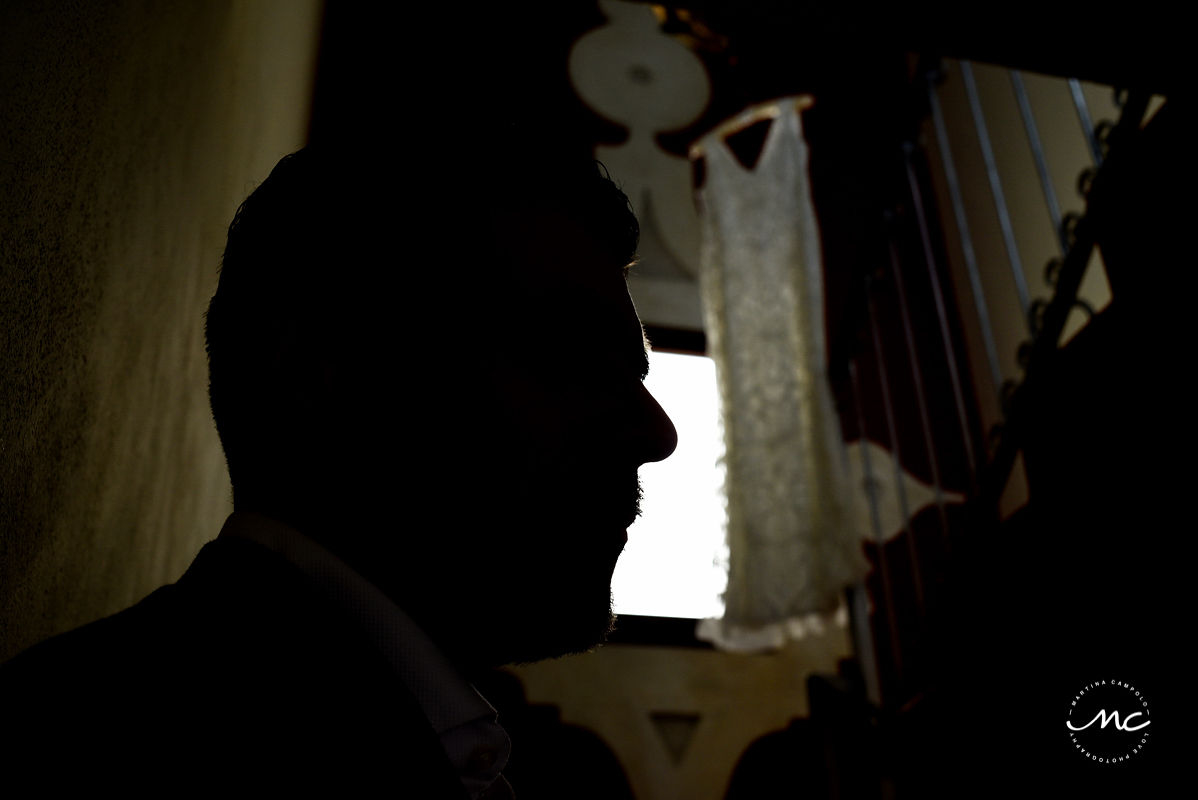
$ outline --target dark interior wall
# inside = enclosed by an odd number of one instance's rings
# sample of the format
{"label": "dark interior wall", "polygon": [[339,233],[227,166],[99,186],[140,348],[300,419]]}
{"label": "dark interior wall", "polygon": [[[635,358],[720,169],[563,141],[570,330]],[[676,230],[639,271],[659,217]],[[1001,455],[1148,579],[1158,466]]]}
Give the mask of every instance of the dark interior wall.
{"label": "dark interior wall", "polygon": [[5,2],[0,14],[0,660],[49,635],[115,611],[179,575],[203,542],[214,536],[230,506],[228,478],[207,402],[201,315],[214,287],[226,227],[238,204],[282,155],[305,144],[322,6],[319,0],[169,4],[129,1],[98,3]]}

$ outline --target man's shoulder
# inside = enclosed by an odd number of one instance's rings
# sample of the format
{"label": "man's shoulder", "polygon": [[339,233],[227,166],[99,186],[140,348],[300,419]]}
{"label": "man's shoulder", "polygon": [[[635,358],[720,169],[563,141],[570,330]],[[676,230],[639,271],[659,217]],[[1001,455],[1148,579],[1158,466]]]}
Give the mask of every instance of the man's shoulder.
{"label": "man's shoulder", "polygon": [[[297,570],[264,547],[246,540],[221,538],[206,545],[177,583],[163,586],[130,608],[44,641],[0,667],[0,692],[9,692],[13,683],[51,688],[60,696],[86,691],[99,699],[127,705],[157,683],[169,684],[172,695],[190,692],[210,697],[218,692],[255,694],[261,702],[284,689],[293,690],[305,681],[325,683],[340,676],[356,684],[393,684],[384,659],[355,626]],[[96,692],[104,686],[121,692]],[[315,684],[305,694],[314,694]]]}
{"label": "man's shoulder", "polygon": [[13,680],[55,684],[60,692],[70,692],[74,687],[103,681],[110,685],[136,681],[165,669],[179,677],[188,672],[204,673],[236,655],[239,670],[254,670],[268,660],[289,656],[280,646],[300,637],[301,626],[308,637],[327,633],[327,615],[299,576],[290,575],[288,567],[253,543],[221,540],[206,544],[185,574],[177,582],[159,588],[131,607],[39,643],[0,667],[5,684]]}
{"label": "man's shoulder", "polygon": [[37,696],[43,692],[56,698],[66,698],[77,693],[88,692],[95,686],[114,688],[124,682],[138,682],[140,671],[152,671],[163,664],[172,643],[186,640],[180,615],[171,615],[170,609],[179,604],[177,585],[168,585],[160,588],[132,607],[53,637],[31,647],[0,666],[0,696],[20,706],[20,701],[36,702],[46,698]]}
{"label": "man's shoulder", "polygon": [[15,751],[35,760],[71,753],[93,763],[117,764],[128,758],[160,760],[164,774],[197,758],[219,756],[209,766],[224,774],[240,759],[290,765],[338,764],[362,774],[416,759],[434,763],[443,756],[429,723],[375,648],[293,568],[257,543],[221,539],[206,545],[179,582],[160,588],[130,608],[34,646],[0,668],[0,705],[5,711],[3,738],[19,737]]}

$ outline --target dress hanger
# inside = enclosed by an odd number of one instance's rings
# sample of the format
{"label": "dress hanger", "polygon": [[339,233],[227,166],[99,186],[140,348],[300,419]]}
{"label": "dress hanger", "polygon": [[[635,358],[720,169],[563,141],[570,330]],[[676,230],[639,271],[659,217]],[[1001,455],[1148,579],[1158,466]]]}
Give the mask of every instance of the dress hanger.
{"label": "dress hanger", "polygon": [[714,129],[690,146],[688,156],[693,162],[701,159],[706,154],[703,142],[713,135],[725,140],[759,122],[769,119],[776,119],[788,103],[792,103],[796,111],[803,112],[814,106],[814,97],[808,94],[804,94],[763,102],[746,109],[735,116],[717,125]]}

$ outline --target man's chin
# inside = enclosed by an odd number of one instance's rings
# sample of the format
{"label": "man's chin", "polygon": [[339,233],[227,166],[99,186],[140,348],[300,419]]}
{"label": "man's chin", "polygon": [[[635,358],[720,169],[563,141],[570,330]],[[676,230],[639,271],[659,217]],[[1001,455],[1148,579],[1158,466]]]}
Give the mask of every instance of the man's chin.
{"label": "man's chin", "polygon": [[[589,652],[606,642],[614,627],[615,617],[612,610],[609,592],[606,604],[585,609],[577,605],[559,604],[548,613],[543,611],[526,611],[523,619],[509,618],[511,625],[509,641],[498,645],[504,654],[500,659],[503,664],[529,663],[564,656]],[[565,613],[571,607],[575,613]]]}

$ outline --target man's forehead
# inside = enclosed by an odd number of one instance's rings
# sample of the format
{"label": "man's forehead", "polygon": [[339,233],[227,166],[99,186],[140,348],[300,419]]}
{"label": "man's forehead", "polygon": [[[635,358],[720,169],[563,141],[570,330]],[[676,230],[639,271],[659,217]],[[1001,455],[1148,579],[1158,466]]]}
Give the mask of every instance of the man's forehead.
{"label": "man's forehead", "polygon": [[578,286],[559,285],[555,291],[538,292],[532,296],[533,310],[547,334],[561,339],[563,345],[573,347],[580,355],[614,358],[625,364],[628,371],[643,379],[648,370],[649,343],[631,300],[625,293],[622,303],[612,303],[608,297],[590,292]]}
{"label": "man's forehead", "polygon": [[603,240],[602,235],[564,211],[544,208],[523,208],[495,213],[490,230],[494,243],[507,261],[539,279],[565,279],[577,284],[585,284],[595,291],[619,294],[624,290],[623,278],[628,264],[623,255],[616,255],[610,243]]}
{"label": "man's forehead", "polygon": [[510,279],[531,306],[530,311],[549,327],[575,339],[579,345],[603,349],[619,349],[622,359],[636,360],[636,370],[643,375],[647,370],[647,340],[628,291],[626,281],[626,264],[619,263],[593,234],[566,213],[550,210],[540,210],[530,213],[502,213],[497,216],[498,227],[494,228],[495,241],[503,255],[501,269],[511,270]]}

